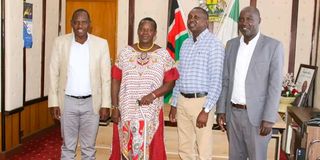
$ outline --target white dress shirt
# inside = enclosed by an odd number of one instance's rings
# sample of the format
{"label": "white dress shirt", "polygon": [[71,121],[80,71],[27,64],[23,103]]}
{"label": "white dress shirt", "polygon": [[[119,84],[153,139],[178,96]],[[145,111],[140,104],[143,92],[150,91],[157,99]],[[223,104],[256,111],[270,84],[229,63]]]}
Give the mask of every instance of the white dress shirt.
{"label": "white dress shirt", "polygon": [[81,44],[75,41],[75,38],[73,38],[71,47],[70,51],[69,60],[67,82],[65,94],[67,95],[78,96],[84,96],[91,95],[90,75],[89,62],[89,46],[88,42],[89,40],[89,36],[87,40],[84,44]]}
{"label": "white dress shirt", "polygon": [[233,91],[232,94],[231,101],[232,103],[245,105],[246,103],[245,84],[246,77],[248,69],[254,50],[258,40],[260,36],[260,32],[258,32],[258,33],[247,45],[244,41],[243,35],[240,39],[240,45],[238,51],[236,62],[234,77]]}

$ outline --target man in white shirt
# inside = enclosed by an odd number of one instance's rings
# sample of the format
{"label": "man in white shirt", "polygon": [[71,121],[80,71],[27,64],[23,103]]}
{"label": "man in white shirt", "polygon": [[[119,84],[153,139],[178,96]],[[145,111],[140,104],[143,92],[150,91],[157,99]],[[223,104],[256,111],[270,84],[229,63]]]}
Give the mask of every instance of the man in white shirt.
{"label": "man in white shirt", "polygon": [[80,140],[81,152],[82,159],[95,159],[95,142],[99,124],[99,120],[106,120],[109,116],[109,108],[111,107],[110,88],[111,79],[110,68],[111,68],[108,44],[106,40],[87,33],[90,26],[90,17],[88,12],[83,9],[78,9],[73,14],[71,22],[73,33],[61,36],[56,38],[53,46],[49,71],[50,73],[49,96],[48,94],[50,112],[54,119],[60,120],[61,124],[61,129],[63,140],[61,156],[61,160],[70,160],[75,159],[75,155],[78,139]]}
{"label": "man in white shirt", "polygon": [[243,36],[229,40],[226,46],[225,59],[224,65],[222,91],[217,106],[217,122],[223,131],[227,130],[229,143],[229,160],[247,160],[248,157],[251,160],[263,160],[267,159],[267,147],[271,138],[272,128],[277,119],[277,113],[279,105],[282,83],[282,75],[284,54],[282,44],[278,41],[260,33],[259,28],[261,20],[259,10],[253,7],[246,7],[241,11],[238,23],[238,27]]}

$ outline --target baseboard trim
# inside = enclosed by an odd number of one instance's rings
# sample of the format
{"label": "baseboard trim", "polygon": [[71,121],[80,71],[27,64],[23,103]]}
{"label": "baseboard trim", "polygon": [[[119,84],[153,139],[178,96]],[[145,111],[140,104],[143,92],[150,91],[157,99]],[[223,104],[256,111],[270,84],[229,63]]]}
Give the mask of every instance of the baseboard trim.
{"label": "baseboard trim", "polygon": [[6,116],[15,114],[23,111],[24,109],[23,105],[22,107],[17,108],[10,111],[5,111],[5,114]]}
{"label": "baseboard trim", "polygon": [[25,102],[24,101],[24,106],[26,106],[34,104],[48,100],[48,96],[46,96],[44,97],[37,98],[35,99],[29,100]]}

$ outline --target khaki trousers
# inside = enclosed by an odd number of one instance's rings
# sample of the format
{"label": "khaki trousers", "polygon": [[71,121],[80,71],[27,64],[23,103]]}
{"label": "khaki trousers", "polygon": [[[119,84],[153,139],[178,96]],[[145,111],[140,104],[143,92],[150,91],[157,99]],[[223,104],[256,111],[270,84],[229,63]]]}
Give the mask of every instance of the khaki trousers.
{"label": "khaki trousers", "polygon": [[214,114],[212,110],[209,114],[208,119],[206,127],[199,129],[196,125],[197,118],[203,107],[207,97],[195,98],[186,98],[180,95],[178,99],[177,112],[177,117],[179,148],[178,150],[180,158],[183,160],[212,160],[213,133],[212,128],[214,120]]}

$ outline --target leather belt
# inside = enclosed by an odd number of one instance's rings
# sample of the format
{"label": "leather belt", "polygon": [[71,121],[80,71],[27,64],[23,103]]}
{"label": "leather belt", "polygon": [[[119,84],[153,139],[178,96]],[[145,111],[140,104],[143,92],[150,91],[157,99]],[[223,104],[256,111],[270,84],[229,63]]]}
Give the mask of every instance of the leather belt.
{"label": "leather belt", "polygon": [[184,93],[180,92],[182,96],[184,96],[186,98],[198,98],[207,96],[208,93],[207,92],[193,93]]}
{"label": "leather belt", "polygon": [[85,99],[91,97],[91,95],[81,96],[77,96],[67,95],[67,96],[78,99]]}
{"label": "leather belt", "polygon": [[245,109],[246,111],[247,107],[246,105],[236,104],[235,104],[231,102],[232,106],[239,109]]}

